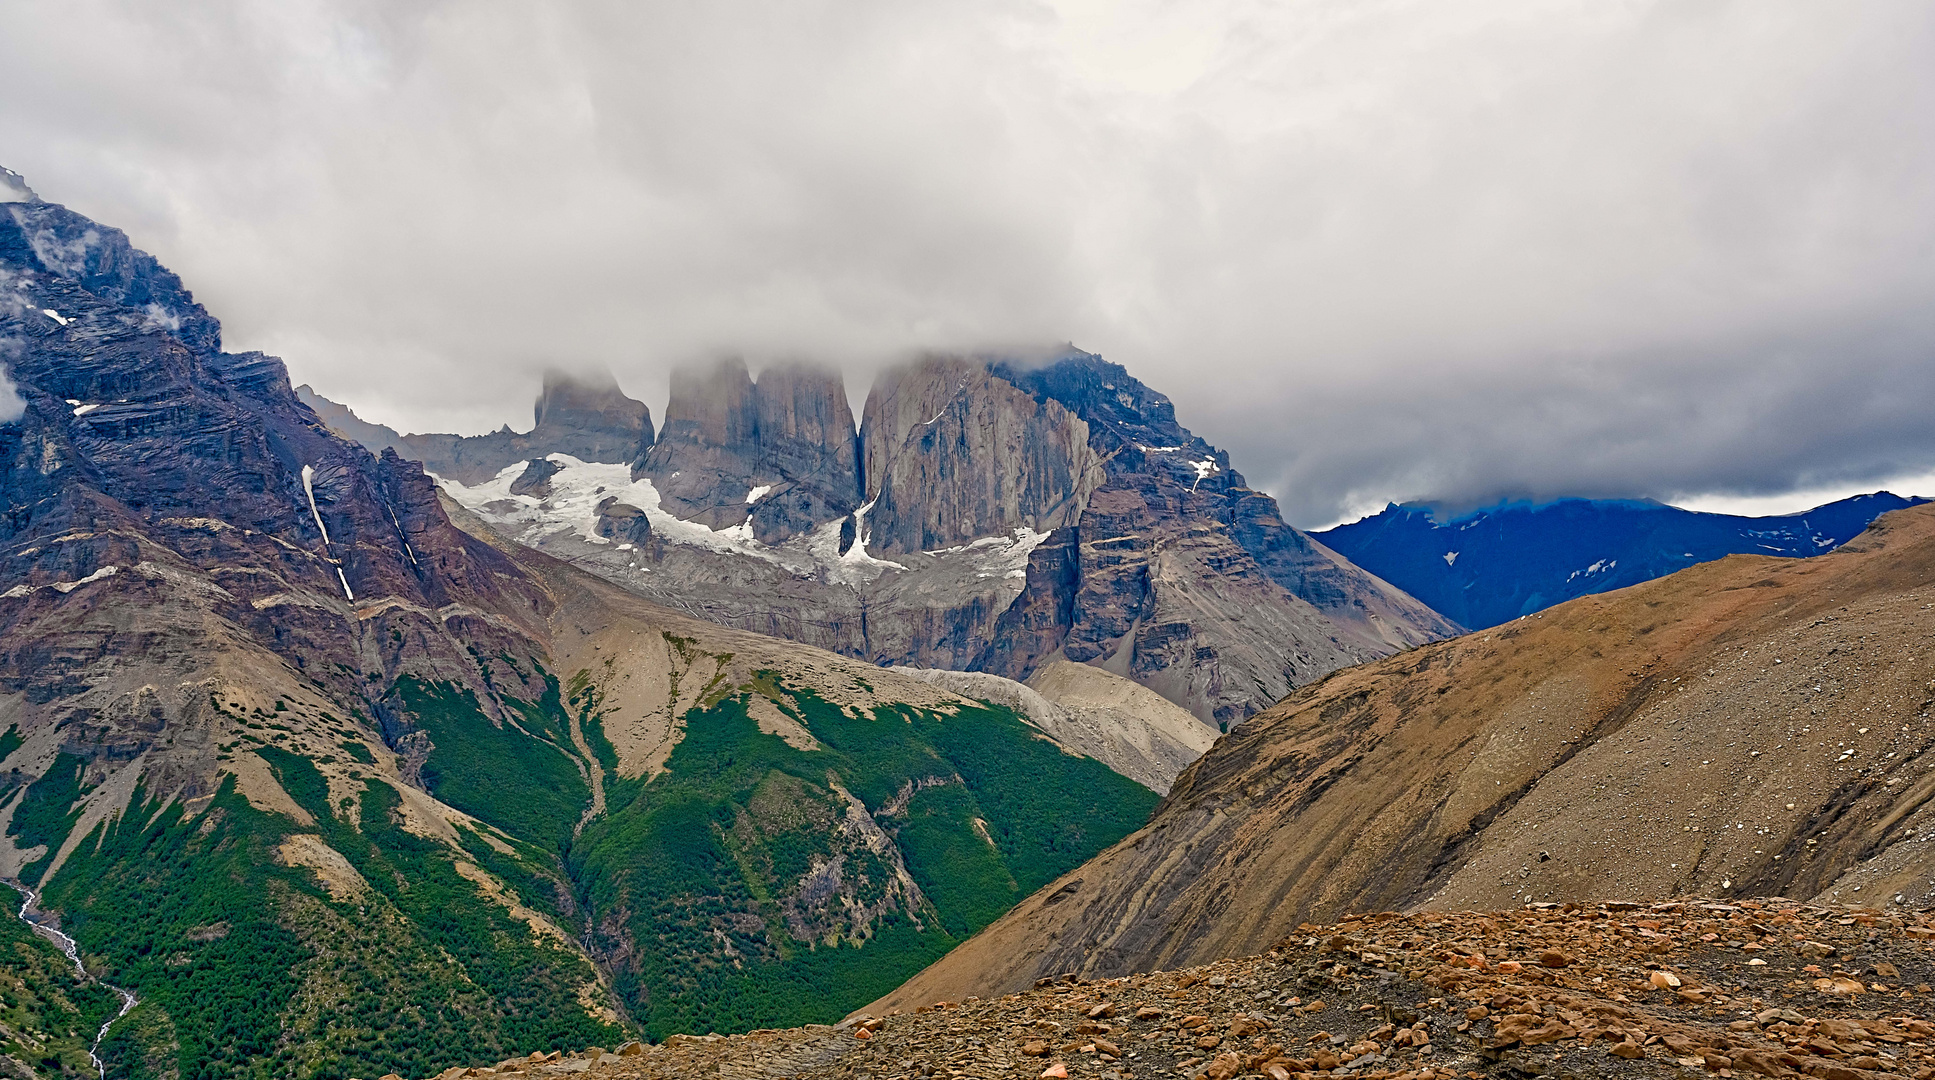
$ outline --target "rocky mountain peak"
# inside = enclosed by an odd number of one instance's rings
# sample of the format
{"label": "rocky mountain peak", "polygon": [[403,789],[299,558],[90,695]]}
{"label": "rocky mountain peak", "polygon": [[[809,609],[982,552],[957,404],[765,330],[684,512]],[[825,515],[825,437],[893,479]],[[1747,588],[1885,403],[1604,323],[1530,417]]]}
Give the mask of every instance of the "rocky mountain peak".
{"label": "rocky mountain peak", "polygon": [[42,201],[26,182],[22,175],[0,165],[0,203],[38,203]]}
{"label": "rocky mountain peak", "polygon": [[674,372],[664,427],[657,441],[634,467],[634,477],[650,478],[668,512],[717,530],[748,523],[759,541],[773,544],[849,514],[860,504],[860,468],[853,420],[841,375],[831,370],[802,363],[765,369],[755,383],[743,361],[735,358]]}
{"label": "rocky mountain peak", "polygon": [[1195,438],[1177,422],[1172,401],[1130,375],[1126,368],[1094,354],[1072,348],[1048,362],[1005,360],[992,365],[999,376],[1039,397],[1056,400],[1084,417],[1095,429],[1095,439],[1115,450],[1139,441],[1163,446],[1191,442]]}
{"label": "rocky mountain peak", "polygon": [[609,372],[576,375],[553,369],[545,374],[541,395],[535,404],[534,427],[528,438],[534,448],[542,448],[545,453],[563,453],[589,461],[624,461],[638,454],[655,440],[648,406],[625,395]]}
{"label": "rocky mountain peak", "polygon": [[10,227],[0,228],[0,286],[7,298],[29,300],[37,313],[51,310],[62,319],[46,316],[49,322],[65,327],[68,316],[60,300],[77,290],[96,303],[107,305],[102,311],[116,329],[131,334],[163,333],[196,355],[207,356],[221,352],[221,328],[174,274],[145,252],[134,247],[123,231],[103,226],[60,205],[41,201],[14,173],[0,182],[1,222]]}
{"label": "rocky mountain peak", "polygon": [[554,370],[546,374],[541,394],[535,405],[534,429],[527,433],[514,432],[508,424],[485,435],[425,434],[400,435],[388,426],[365,422],[347,407],[322,396],[306,384],[293,391],[330,429],[376,453],[394,447],[403,458],[417,461],[437,476],[465,483],[485,482],[510,465],[561,453],[590,462],[630,463],[651,447],[655,432],[647,405],[625,395],[609,373],[569,374]]}

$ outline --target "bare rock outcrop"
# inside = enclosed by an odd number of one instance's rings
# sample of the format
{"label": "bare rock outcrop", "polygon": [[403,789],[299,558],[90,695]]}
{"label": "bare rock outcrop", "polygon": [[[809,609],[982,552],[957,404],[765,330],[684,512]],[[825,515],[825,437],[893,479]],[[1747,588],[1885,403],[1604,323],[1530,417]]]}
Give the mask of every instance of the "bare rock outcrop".
{"label": "bare rock outcrop", "polygon": [[606,462],[627,460],[655,441],[649,409],[641,402],[626,396],[608,372],[575,376],[555,371],[547,373],[535,410],[535,426],[526,438],[532,457],[560,453],[590,461]]}
{"label": "bare rock outcrop", "polygon": [[944,548],[1023,529],[1045,533],[1076,521],[1089,494],[1104,480],[1100,460],[1090,448],[1088,425],[1056,402],[1036,400],[982,362],[965,358],[935,357],[883,374],[870,392],[864,412],[862,436],[871,509],[866,520],[875,549],[888,553],[907,553]]}

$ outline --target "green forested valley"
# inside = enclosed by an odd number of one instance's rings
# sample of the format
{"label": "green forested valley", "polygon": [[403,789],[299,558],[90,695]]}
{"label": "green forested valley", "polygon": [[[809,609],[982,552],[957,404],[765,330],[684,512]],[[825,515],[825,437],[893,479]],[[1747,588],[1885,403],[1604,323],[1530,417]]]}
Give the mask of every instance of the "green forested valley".
{"label": "green forested valley", "polygon": [[[544,685],[534,701],[501,696],[502,723],[463,685],[404,677],[389,688],[393,743],[418,749],[421,786],[461,814],[441,836],[414,819],[405,792],[375,768],[371,727],[300,708],[248,716],[247,735],[221,748],[227,759],[268,774],[290,802],[280,813],[253,805],[231,772],[213,798],[189,804],[140,785],[122,810],[93,826],[47,879],[41,908],[59,914],[95,974],[140,996],[101,1046],[110,1078],[421,1076],[536,1050],[608,1046],[629,1038],[830,1021],[886,992],[1032,891],[1142,824],[1158,800],[1152,792],[1047,741],[1003,707],[845,709],[767,673],[742,686],[721,685],[684,717],[682,738],[655,777],[620,776],[597,685],[526,670],[495,685]],[[75,979],[56,950],[10,919],[5,948],[7,1052],[85,1071],[92,1032],[118,1003],[103,985]],[[10,839],[19,848],[48,847],[22,874],[39,881],[94,790],[81,760],[62,755],[17,798]],[[765,732],[753,717],[756,698],[798,725],[792,740]],[[487,682],[512,660],[479,661]],[[606,797],[594,814],[594,779]]]}

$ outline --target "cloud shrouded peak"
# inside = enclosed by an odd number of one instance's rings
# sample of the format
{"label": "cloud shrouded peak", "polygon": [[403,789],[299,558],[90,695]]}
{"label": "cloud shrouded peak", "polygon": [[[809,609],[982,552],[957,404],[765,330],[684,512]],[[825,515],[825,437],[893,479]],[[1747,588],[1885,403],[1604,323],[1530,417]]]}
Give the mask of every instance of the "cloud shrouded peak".
{"label": "cloud shrouded peak", "polygon": [[1306,525],[1395,499],[1775,493],[1935,470],[1924,418],[1935,405],[1935,199],[1935,8],[1887,1],[1836,10],[1798,2],[1374,4],[809,3],[790,5],[227,3],[163,12],[125,1],[13,9],[1,48],[0,147],[42,194],[122,229],[184,277],[241,347],[283,354],[296,378],[400,430],[486,430],[524,417],[547,367],[606,368],[657,409],[673,365],[717,353],[840,364],[856,387],[906,352],[1069,340],[1127,366]]}

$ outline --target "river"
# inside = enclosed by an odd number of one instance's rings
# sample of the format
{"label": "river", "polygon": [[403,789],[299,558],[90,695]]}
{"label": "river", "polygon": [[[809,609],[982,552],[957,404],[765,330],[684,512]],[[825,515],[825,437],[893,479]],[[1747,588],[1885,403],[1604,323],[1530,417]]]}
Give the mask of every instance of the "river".
{"label": "river", "polygon": [[[23,902],[16,915],[35,932],[55,944],[70,961],[83,978],[94,979],[86,970],[79,957],[77,944],[74,939],[57,929],[36,923],[28,914],[38,897],[38,892],[16,882],[6,882],[23,896]],[[102,980],[102,985],[106,986],[121,998],[122,1004],[116,1015],[103,1023],[89,1049],[90,1057],[101,1077],[105,1080],[105,1068],[97,1052],[111,1025],[127,1013],[137,1002],[136,994]]]}

